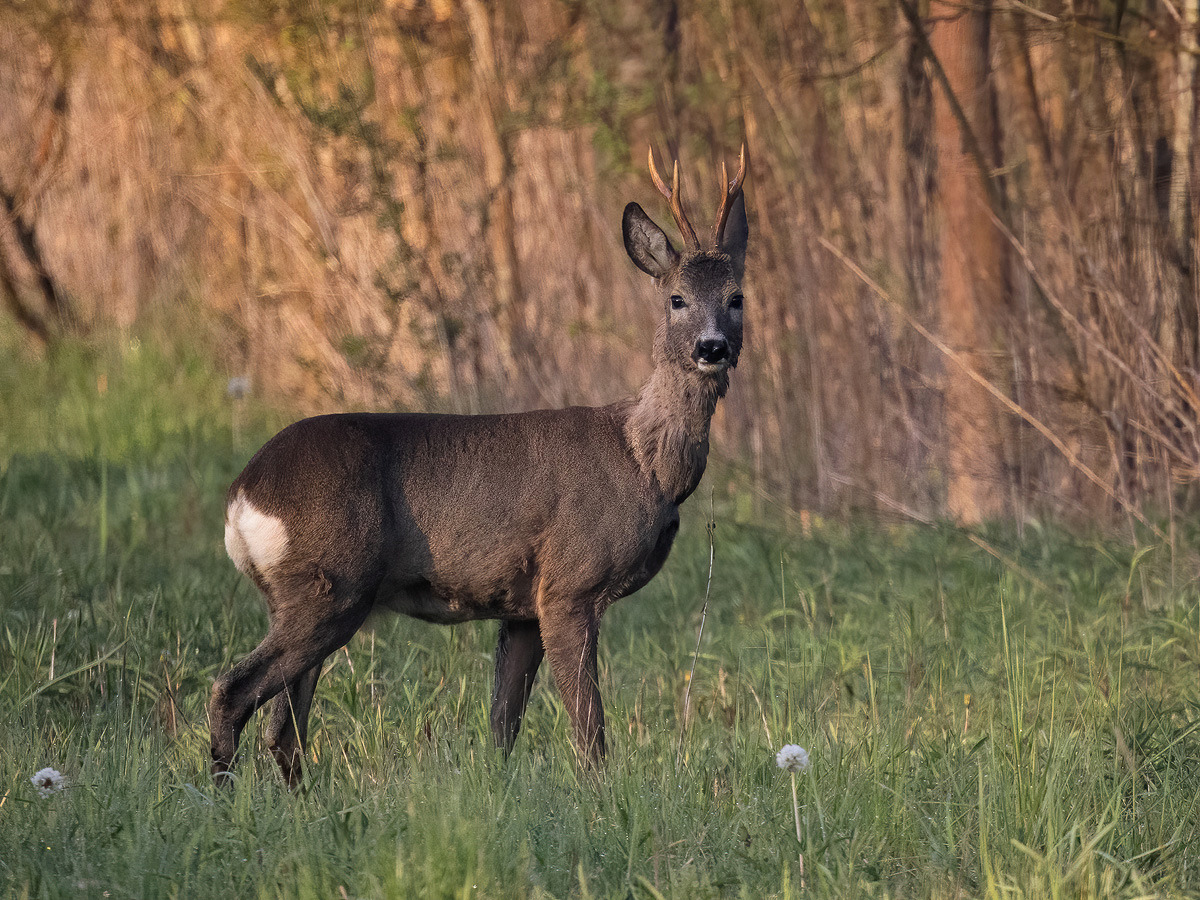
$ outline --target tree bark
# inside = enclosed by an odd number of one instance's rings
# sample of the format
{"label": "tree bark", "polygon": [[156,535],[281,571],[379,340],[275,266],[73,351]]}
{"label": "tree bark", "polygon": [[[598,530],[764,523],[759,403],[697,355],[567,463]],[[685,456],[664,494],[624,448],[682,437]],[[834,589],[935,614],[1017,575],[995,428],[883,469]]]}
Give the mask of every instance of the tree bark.
{"label": "tree bark", "polygon": [[12,224],[16,242],[33,272],[36,286],[43,299],[48,318],[59,331],[74,323],[69,305],[48,270],[40,249],[33,224],[26,219],[18,208],[16,197],[0,187],[0,204],[5,215]]}
{"label": "tree bark", "polygon": [[[1004,373],[999,328],[1008,294],[1006,250],[1001,233],[993,225],[989,211],[996,192],[984,170],[996,167],[996,126],[989,65],[990,1],[969,7],[933,0],[931,7],[930,47],[946,78],[935,88],[934,119],[938,158],[936,203],[941,216],[939,311],[943,336],[960,360],[1007,394],[1009,380]],[[985,389],[953,365],[945,370],[944,392],[947,450],[947,508],[954,520],[968,525],[1003,516],[1009,511],[1006,457],[1006,418]],[[955,97],[963,116],[953,110]],[[972,149],[984,159],[973,158]]]}
{"label": "tree bark", "polygon": [[1189,221],[1191,194],[1190,187],[1191,160],[1194,114],[1194,91],[1196,40],[1197,23],[1200,19],[1200,0],[1184,0],[1182,7],[1181,38],[1177,61],[1176,105],[1172,145],[1172,162],[1169,203],[1169,216],[1172,234],[1181,259],[1190,264],[1190,236]]}
{"label": "tree bark", "polygon": [[61,332],[75,322],[66,297],[49,271],[39,245],[34,222],[27,219],[23,207],[32,208],[31,198],[37,194],[36,186],[52,174],[63,154],[66,131],[64,124],[68,102],[68,67],[63,63],[64,73],[58,83],[49,106],[49,114],[24,184],[11,189],[0,183],[0,211],[11,224],[16,245],[33,273],[35,284],[43,302],[45,316],[27,307],[22,299],[7,255],[0,245],[0,291],[13,315],[39,346],[48,343],[54,332]]}
{"label": "tree bark", "polygon": [[507,128],[508,105],[505,88],[497,61],[495,17],[501,16],[503,7],[494,8],[478,0],[463,0],[472,41],[476,84],[480,92],[486,121],[482,122],[480,130],[484,160],[484,175],[488,191],[486,230],[494,279],[495,296],[509,343],[509,355],[514,359],[524,357],[528,338],[528,325],[520,276],[512,184],[513,157],[511,136]]}
{"label": "tree bark", "polygon": [[50,331],[44,319],[25,304],[21,297],[14,277],[11,271],[3,242],[0,239],[0,296],[16,320],[24,329],[29,338],[40,348],[46,346],[50,339]]}

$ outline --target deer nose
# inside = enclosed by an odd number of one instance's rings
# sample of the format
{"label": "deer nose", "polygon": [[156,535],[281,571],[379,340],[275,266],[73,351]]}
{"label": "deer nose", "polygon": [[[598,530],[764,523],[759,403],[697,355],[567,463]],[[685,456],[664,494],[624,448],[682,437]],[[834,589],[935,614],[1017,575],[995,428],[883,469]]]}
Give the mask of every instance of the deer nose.
{"label": "deer nose", "polygon": [[710,364],[717,364],[728,360],[729,354],[728,344],[725,338],[711,338],[699,340],[696,345],[693,355],[694,361]]}

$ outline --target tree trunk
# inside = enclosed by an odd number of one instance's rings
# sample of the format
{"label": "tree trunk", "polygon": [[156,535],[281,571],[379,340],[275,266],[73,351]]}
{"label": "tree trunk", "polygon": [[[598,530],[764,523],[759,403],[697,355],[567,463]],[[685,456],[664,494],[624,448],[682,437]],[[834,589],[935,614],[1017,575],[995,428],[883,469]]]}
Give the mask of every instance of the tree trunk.
{"label": "tree trunk", "polygon": [[40,348],[45,347],[50,341],[50,330],[42,316],[27,306],[22,299],[15,278],[12,274],[3,242],[0,238],[0,296],[16,320],[23,328],[30,339]]}
{"label": "tree trunk", "polygon": [[[929,33],[931,48],[946,77],[935,89],[934,121],[938,156],[936,204],[941,214],[941,274],[939,310],[944,341],[954,350],[958,362],[974,370],[1002,390],[1008,391],[999,331],[1008,292],[1005,243],[989,217],[992,193],[985,173],[995,168],[996,126],[989,72],[990,2],[970,7],[933,0],[930,10],[934,23]],[[986,390],[952,361],[945,369],[944,396],[947,434],[947,511],[962,525],[1005,516],[1009,508],[1006,463],[1007,419]]]}
{"label": "tree trunk", "polygon": [[497,28],[492,16],[501,17],[503,7],[493,7],[478,0],[464,0],[467,21],[472,40],[476,85],[481,94],[485,117],[480,129],[484,159],[484,178],[489,192],[486,225],[496,299],[509,344],[508,354],[513,361],[527,357],[528,325],[520,276],[512,186],[512,137],[507,128],[508,103],[498,64],[495,41]]}
{"label": "tree trunk", "polygon": [[1189,219],[1191,194],[1190,187],[1191,158],[1194,112],[1194,84],[1197,22],[1200,18],[1200,0],[1184,0],[1180,46],[1177,58],[1176,104],[1174,130],[1172,138],[1172,162],[1169,203],[1169,217],[1172,234],[1181,258],[1187,264],[1191,264]]}

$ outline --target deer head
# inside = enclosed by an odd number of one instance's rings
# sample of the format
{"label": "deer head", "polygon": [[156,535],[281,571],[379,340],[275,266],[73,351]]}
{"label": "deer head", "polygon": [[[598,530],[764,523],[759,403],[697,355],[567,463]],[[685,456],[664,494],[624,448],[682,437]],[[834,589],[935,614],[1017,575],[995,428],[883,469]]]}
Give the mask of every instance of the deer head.
{"label": "deer head", "polygon": [[713,231],[712,248],[704,249],[684,210],[680,191],[678,161],[674,167],[671,187],[666,185],[656,170],[652,149],[649,155],[649,168],[654,184],[667,200],[683,241],[683,250],[676,250],[662,229],[657,226],[637,203],[628,203],[623,214],[623,233],[626,250],[635,264],[653,278],[666,312],[655,338],[655,363],[660,366],[666,364],[716,382],[723,394],[730,368],[736,366],[742,343],[742,280],[749,232],[742,189],[748,168],[743,144],[737,175],[730,181],[724,162],[721,168],[721,201]]}

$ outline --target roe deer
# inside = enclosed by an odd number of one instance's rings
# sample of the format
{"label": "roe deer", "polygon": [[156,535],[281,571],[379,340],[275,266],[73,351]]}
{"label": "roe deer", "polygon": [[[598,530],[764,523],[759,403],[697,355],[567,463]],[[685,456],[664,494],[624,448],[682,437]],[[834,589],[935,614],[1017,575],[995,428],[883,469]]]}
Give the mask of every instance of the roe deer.
{"label": "roe deer", "polygon": [[299,784],[310,708],[323,661],[352,637],[374,609],[385,608],[437,623],[500,619],[490,724],[497,745],[511,751],[542,657],[547,656],[573,728],[574,747],[585,763],[598,764],[605,752],[603,714],[597,680],[598,621],[609,605],[641,588],[661,569],[678,530],[680,504],[694,491],[706,467],[710,421],[743,345],[742,279],[749,231],[742,190],[747,168],[744,145],[737,174],[731,182],[722,163],[722,195],[710,249],[703,249],[681,203],[677,162],[669,189],[649,159],[651,178],[669,203],[685,245],[679,252],[636,202],[623,213],[624,246],[634,263],[653,278],[665,312],[653,341],[655,369],[637,398],[599,408],[579,407],[501,415],[345,414],[308,418],[283,429],[260,449],[228,490],[224,542],[235,565],[258,585],[269,610],[269,630],[262,643],[215,683],[209,705],[214,779],[227,781],[242,730],[256,709],[274,697],[267,734],[269,746],[290,787]]}

